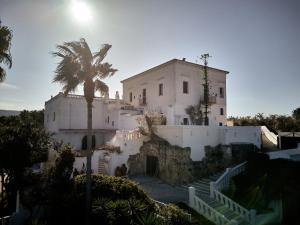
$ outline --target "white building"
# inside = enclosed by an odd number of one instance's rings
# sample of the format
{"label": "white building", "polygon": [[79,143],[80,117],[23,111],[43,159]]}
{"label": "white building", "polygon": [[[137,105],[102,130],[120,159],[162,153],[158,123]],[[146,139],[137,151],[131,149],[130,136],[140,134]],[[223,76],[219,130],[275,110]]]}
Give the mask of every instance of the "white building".
{"label": "white building", "polygon": [[[93,104],[93,133],[95,137],[95,149],[104,144],[109,144],[120,147],[121,154],[104,151],[95,152],[93,159],[93,171],[100,171],[104,166],[107,173],[113,174],[116,167],[127,163],[128,157],[137,153],[147,137],[140,135],[135,128],[139,126],[137,119],[148,112],[166,116],[166,125],[157,126],[156,132],[161,137],[165,139],[172,145],[191,148],[191,160],[196,161],[203,160],[205,146],[228,145],[235,143],[251,143],[260,148],[261,142],[261,131],[259,127],[226,127],[226,81],[227,71],[208,67],[210,113],[209,114],[209,126],[191,125],[191,121],[185,110],[189,105],[197,105],[200,101],[203,106],[203,95],[204,73],[203,66],[181,60],[174,59],[136,75],[122,81],[123,87],[123,99],[95,98]],[[83,96],[73,95],[64,95],[60,93],[45,103],[45,128],[54,134],[54,138],[72,144],[76,150],[82,150],[83,140],[87,133],[87,115],[86,102]],[[81,158],[75,165],[79,168],[85,159]]]}
{"label": "white building", "polygon": [[[87,134],[87,106],[85,98],[80,95],[70,95],[64,96],[64,94],[60,92],[59,94],[49,100],[45,104],[45,113],[44,127],[58,140],[63,140],[64,142],[72,144],[76,150],[82,150],[82,140]],[[93,110],[92,108],[93,118],[92,122],[93,130],[93,134],[95,137],[96,146],[99,146],[107,142],[112,139],[118,129],[124,130],[132,130],[138,126],[136,119],[141,113],[140,111],[135,109],[131,106],[122,103],[123,101],[116,99],[110,99],[95,97],[93,103]]]}
{"label": "white building", "polygon": [[[189,117],[184,110],[189,106],[198,104],[199,102],[204,103],[204,92],[203,88],[204,80],[204,73],[203,66],[183,60],[174,59],[152,68],[122,81],[123,87],[123,97],[126,103],[128,103],[136,107],[145,109],[146,111],[163,113],[167,118],[167,125],[186,125],[191,124]],[[209,100],[211,104],[209,116],[210,125],[226,125],[226,76],[229,72],[222,70],[208,67],[209,92],[210,94]]]}

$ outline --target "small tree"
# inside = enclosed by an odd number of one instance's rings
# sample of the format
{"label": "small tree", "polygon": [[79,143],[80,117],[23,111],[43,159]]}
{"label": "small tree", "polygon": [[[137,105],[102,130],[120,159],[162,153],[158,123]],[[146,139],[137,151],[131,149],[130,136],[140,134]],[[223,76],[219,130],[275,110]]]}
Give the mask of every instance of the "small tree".
{"label": "small tree", "polygon": [[293,109],[292,115],[294,119],[300,122],[300,107],[296,108],[294,111]]}
{"label": "small tree", "polygon": [[14,125],[12,121],[9,126],[0,126],[0,172],[5,190],[6,197],[4,199],[4,191],[1,192],[1,207],[4,207],[6,201],[8,209],[12,210],[14,209],[16,192],[22,189],[24,181],[24,177],[26,170],[35,164],[47,160],[48,150],[50,147],[50,141],[49,134],[44,129],[35,127],[30,123],[16,119]]}
{"label": "small tree", "polygon": [[203,113],[201,109],[201,104],[199,100],[199,103],[197,105],[193,106],[192,105],[187,107],[185,110],[187,114],[188,114],[193,125],[202,125],[203,123]]}

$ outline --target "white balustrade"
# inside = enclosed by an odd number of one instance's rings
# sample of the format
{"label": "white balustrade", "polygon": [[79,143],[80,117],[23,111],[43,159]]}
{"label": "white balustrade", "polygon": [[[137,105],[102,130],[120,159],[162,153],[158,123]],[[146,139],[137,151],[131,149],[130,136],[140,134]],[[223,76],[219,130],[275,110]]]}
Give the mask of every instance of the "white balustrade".
{"label": "white balustrade", "polygon": [[142,135],[141,134],[138,130],[133,130],[129,131],[125,130],[127,131],[117,131],[116,133],[118,138],[123,139],[125,141],[135,140],[141,138]]}
{"label": "white balustrade", "polygon": [[232,177],[237,175],[244,171],[245,171],[247,162],[238,165],[233,168],[227,168],[224,174],[215,182],[211,182],[210,185],[210,197],[215,199],[221,203],[225,205],[233,211],[240,215],[242,217],[247,221],[253,224],[255,223],[256,211],[252,209],[253,210],[249,210],[240,205],[222,193],[221,194],[221,190],[222,190],[229,187],[230,181]]}
{"label": "white balustrade", "polygon": [[195,195],[195,188],[193,187],[189,187],[189,205],[198,212],[217,225],[237,225],[237,222],[234,220],[230,220],[210,206],[204,201]]}
{"label": "white balustrade", "polygon": [[244,162],[232,168],[227,168],[224,174],[220,177],[219,178],[215,183],[215,187],[217,190],[221,190],[229,187],[230,181],[232,177],[237,175],[244,171],[245,171],[247,162]]}

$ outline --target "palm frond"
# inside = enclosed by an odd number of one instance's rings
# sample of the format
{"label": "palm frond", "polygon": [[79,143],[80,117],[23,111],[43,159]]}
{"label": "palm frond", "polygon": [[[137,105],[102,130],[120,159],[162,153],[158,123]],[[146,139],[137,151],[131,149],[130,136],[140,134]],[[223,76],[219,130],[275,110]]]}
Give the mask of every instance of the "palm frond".
{"label": "palm frond", "polygon": [[12,66],[12,58],[10,54],[5,52],[0,52],[0,63],[2,63],[2,62],[6,64],[10,69]]}
{"label": "palm frond", "polygon": [[97,79],[94,81],[95,85],[95,91],[99,91],[102,97],[103,96],[105,95],[108,94],[109,90],[109,87],[103,82]]}
{"label": "palm frond", "polygon": [[0,25],[0,52],[5,52],[9,51],[11,45],[12,35],[12,31],[6,26],[1,26],[1,23]]}
{"label": "palm frond", "polygon": [[112,64],[106,63],[102,63],[104,64],[95,65],[94,69],[95,71],[96,76],[97,76],[101,79],[103,79],[111,76],[115,74],[118,70],[113,68],[112,69]]}
{"label": "palm frond", "polygon": [[81,38],[80,41],[66,42],[64,44],[65,47],[72,50],[72,51],[75,55],[76,60],[79,60],[83,70],[87,71],[90,70],[93,60],[92,54],[89,47],[85,40],[86,39]]}
{"label": "palm frond", "polygon": [[95,65],[97,65],[101,63],[107,54],[107,53],[112,46],[113,45],[106,44],[102,45],[102,46],[99,52],[95,52],[93,55],[93,58],[95,62]]}
{"label": "palm frond", "polygon": [[76,58],[76,56],[74,52],[66,46],[62,45],[57,45],[56,47],[58,50],[58,52],[51,53],[55,56],[59,56],[61,57],[65,56],[68,56]]}
{"label": "palm frond", "polygon": [[3,82],[5,80],[6,74],[5,70],[1,67],[0,68],[0,82]]}
{"label": "palm frond", "polygon": [[80,40],[82,48],[82,52],[86,59],[89,63],[92,63],[93,59],[93,55],[87,43],[84,38],[81,38]]}
{"label": "palm frond", "polygon": [[68,82],[66,83],[65,84],[63,87],[64,94],[66,95],[71,92],[74,92],[79,84],[80,83],[76,77],[71,76],[68,78]]}
{"label": "palm frond", "polygon": [[54,82],[58,82],[64,85],[63,89],[65,93],[76,90],[76,86],[84,81],[82,74],[82,71],[79,69],[81,68],[80,64],[76,61],[74,61],[72,57],[69,57],[65,56],[58,65],[55,71],[55,75],[53,81]]}

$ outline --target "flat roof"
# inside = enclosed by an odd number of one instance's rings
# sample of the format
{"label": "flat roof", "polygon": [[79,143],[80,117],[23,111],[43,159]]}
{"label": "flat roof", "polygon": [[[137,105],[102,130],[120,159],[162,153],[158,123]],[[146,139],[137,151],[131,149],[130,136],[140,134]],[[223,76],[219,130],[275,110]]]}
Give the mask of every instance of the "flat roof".
{"label": "flat roof", "polygon": [[[175,59],[171,59],[173,60],[170,60],[157,66],[151,68],[140,73],[125,79],[120,82],[123,83],[123,82],[140,76],[143,75],[148,72],[161,68],[174,63],[178,62],[198,67],[202,69],[204,66],[199,64],[190,62],[183,60]],[[223,70],[211,67],[208,67],[208,69],[210,69],[220,71],[226,73],[224,74],[228,74],[230,72]]]}

